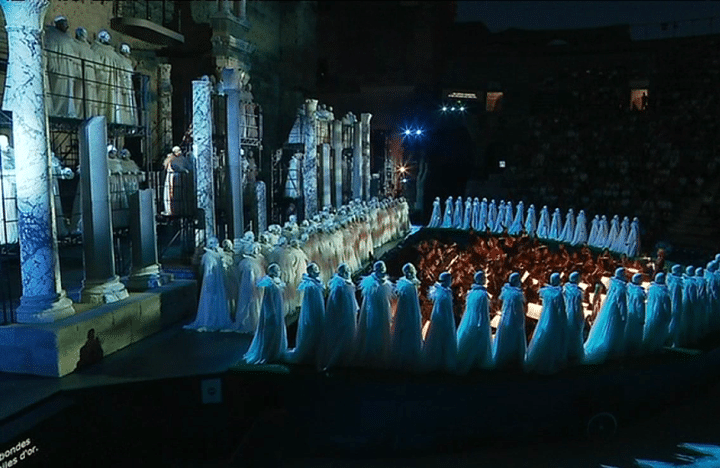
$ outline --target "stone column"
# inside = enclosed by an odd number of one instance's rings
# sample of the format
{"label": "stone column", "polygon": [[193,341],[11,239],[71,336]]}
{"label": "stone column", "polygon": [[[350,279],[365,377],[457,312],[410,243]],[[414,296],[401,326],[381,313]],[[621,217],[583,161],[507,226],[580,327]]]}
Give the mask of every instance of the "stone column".
{"label": "stone column", "polygon": [[306,220],[317,214],[318,210],[317,177],[317,151],[315,129],[315,110],[317,106],[317,100],[311,99],[307,99],[305,108],[306,114],[303,120],[303,142],[305,146],[305,152],[302,163],[302,181],[304,204],[304,216]]}
{"label": "stone column", "polygon": [[155,219],[156,208],[152,189],[138,190],[130,196],[130,233],[132,244],[132,263],[133,267],[127,283],[129,289],[135,291],[142,291],[160,286],[173,280],[171,275],[163,273],[158,262],[156,224]]}
{"label": "stone column", "polygon": [[323,208],[332,206],[331,199],[331,175],[330,166],[331,162],[330,153],[330,145],[325,143],[321,145],[322,156],[322,177],[323,183],[322,206]]}
{"label": "stone column", "polygon": [[243,72],[237,69],[225,68],[222,73],[223,77],[224,91],[227,97],[226,110],[227,132],[227,157],[231,210],[231,233],[233,240],[240,240],[244,234],[243,203],[243,176],[240,133],[244,128],[244,116],[240,108],[240,94]]}
{"label": "stone column", "polygon": [[202,79],[193,81],[193,152],[195,164],[196,196],[198,210],[203,213],[204,225],[196,233],[196,246],[203,245],[206,239],[215,236],[215,214],[214,191],[213,162],[212,132],[211,93],[211,83],[206,75]]}
{"label": "stone column", "polygon": [[106,117],[96,115],[82,124],[79,134],[80,164],[82,168],[80,175],[82,212],[84,263],[85,277],[81,294],[81,302],[95,304],[111,303],[128,297],[128,292],[115,273],[113,238],[109,188],[109,174],[107,152],[107,132]]}
{"label": "stone column", "polygon": [[50,153],[45,102],[45,79],[41,35],[43,18],[49,4],[48,0],[28,0],[24,1],[2,0],[0,4],[4,14],[8,39],[9,55],[3,109],[13,113],[12,129],[16,169],[18,221],[22,287],[22,294],[17,313],[17,321],[23,323],[52,322],[75,314],[72,303],[66,296],[61,286],[56,234],[57,230],[51,185]]}
{"label": "stone column", "polygon": [[352,173],[352,193],[353,199],[362,199],[363,182],[362,181],[362,127],[361,122],[355,122],[353,126],[353,150]]}
{"label": "stone column", "polygon": [[367,113],[361,113],[362,145],[362,169],[363,191],[364,200],[370,200],[370,183],[371,179],[370,168],[370,136],[371,138],[370,129],[370,120],[373,114]]}
{"label": "stone column", "polygon": [[267,228],[267,212],[266,189],[266,184],[262,181],[257,181],[256,184],[257,210],[258,215],[257,229],[258,233],[264,232]]}
{"label": "stone column", "polygon": [[158,67],[158,129],[160,150],[164,152],[169,152],[172,146],[172,96],[171,73],[171,64],[160,64]]}
{"label": "stone column", "polygon": [[334,169],[333,173],[334,191],[334,205],[338,210],[342,205],[342,153],[343,149],[342,140],[342,122],[338,120],[334,120],[332,123],[331,132],[332,144],[334,155]]}

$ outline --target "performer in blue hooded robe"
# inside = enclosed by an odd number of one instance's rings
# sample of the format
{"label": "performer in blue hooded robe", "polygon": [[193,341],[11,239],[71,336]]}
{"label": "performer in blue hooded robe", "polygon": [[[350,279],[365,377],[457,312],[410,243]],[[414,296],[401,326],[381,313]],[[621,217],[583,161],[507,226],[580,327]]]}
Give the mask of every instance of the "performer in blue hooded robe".
{"label": "performer in blue hooded robe", "polygon": [[643,331],[643,352],[647,354],[652,354],[660,352],[669,340],[671,315],[671,301],[669,289],[665,283],[665,273],[660,272],[655,275],[655,280],[648,289],[646,311],[646,319]]}
{"label": "performer in blue hooded robe", "polygon": [[288,361],[298,364],[317,363],[323,335],[323,326],[325,319],[324,285],[320,279],[320,270],[316,263],[310,263],[306,268],[306,272],[302,277],[298,289],[303,295],[298,323],[296,342],[296,347],[288,353]]}
{"label": "performer in blue hooded robe", "polygon": [[492,367],[492,343],[489,313],[489,303],[487,291],[485,287],[486,279],[484,271],[477,271],[474,276],[474,282],[467,294],[465,311],[457,332],[457,373],[465,374],[472,369],[488,369]]}
{"label": "performer in blue hooded robe", "polygon": [[505,219],[503,225],[504,230],[505,230],[509,229],[514,219],[513,213],[514,214],[512,201],[507,201],[505,205]]}
{"label": "performer in blue hooded robe", "polygon": [[358,324],[358,363],[365,366],[379,368],[386,368],[389,363],[391,340],[390,330],[391,316],[391,299],[393,295],[393,285],[386,277],[387,273],[386,264],[382,261],[377,261],[373,267],[373,273],[361,280],[360,286],[363,296]]}
{"label": "performer in blue hooded robe", "polygon": [[470,197],[467,197],[465,203],[462,227],[463,230],[469,230],[471,226],[472,214],[473,214],[472,203]]}
{"label": "performer in blue hooded robe", "polygon": [[493,344],[493,358],[494,366],[499,369],[521,369],[523,365],[527,346],[525,327],[525,299],[521,287],[520,273],[512,273],[509,278],[509,282],[503,286],[500,297],[503,302],[501,322],[498,326]]}
{"label": "performer in blue hooded robe", "polygon": [[487,226],[487,230],[493,231],[497,217],[498,212],[496,204],[493,198],[488,206]]}
{"label": "performer in blue hooded robe", "polygon": [[480,221],[480,201],[476,196],[473,201],[472,206],[471,226],[474,231],[479,231]]}
{"label": "performer in blue hooded robe", "polygon": [[688,266],[683,277],[683,310],[681,340],[683,346],[693,345],[696,340],[696,334],[697,318],[696,314],[697,308],[697,290],[696,283],[693,278],[695,270],[694,266]]}
{"label": "performer in blue hooded robe", "polygon": [[565,367],[567,355],[567,318],[559,273],[552,273],[549,284],[541,288],[539,293],[542,300],[542,312],[527,350],[527,355],[525,361],[525,371],[543,374],[553,374]]}
{"label": "performer in blue hooded robe", "polygon": [[556,208],[554,211],[550,227],[549,239],[556,241],[560,241],[562,240],[561,236],[562,232],[562,223],[561,214],[559,208]]}
{"label": "performer in blue hooded robe", "polygon": [[684,303],[683,299],[684,281],[682,274],[682,267],[679,263],[672,266],[670,275],[666,279],[671,300],[671,320],[669,330],[670,335],[669,340],[672,345],[676,347],[680,347],[684,345],[683,340],[683,322],[684,312],[683,307]]}
{"label": "performer in blue hooded robe", "polygon": [[642,286],[642,275],[639,272],[632,277],[631,283],[627,285],[627,318],[624,335],[625,347],[624,355],[629,356],[634,356],[640,354],[642,350],[643,335],[643,331],[645,323],[645,308],[646,294]]}
{"label": "performer in blue hooded robe", "polygon": [[535,209],[532,203],[528,208],[524,228],[527,235],[531,237],[535,237],[537,228],[536,223],[536,216]]}
{"label": "performer in blue hooded robe", "polygon": [[230,316],[227,285],[223,260],[223,254],[218,250],[219,244],[218,239],[214,237],[209,237],[202,258],[203,276],[196,318],[192,323],[184,326],[185,329],[193,329],[199,331],[217,331],[232,328],[232,321]]}
{"label": "performer in blue hooded robe", "polygon": [[235,317],[233,321],[232,330],[242,333],[254,333],[257,328],[262,300],[261,290],[257,289],[257,282],[263,277],[263,270],[262,261],[260,257],[260,245],[255,243],[251,243],[243,247],[243,251],[235,256],[235,264],[238,294],[235,309]]}
{"label": "performer in blue hooded robe", "polygon": [[567,213],[565,223],[561,232],[559,240],[565,243],[571,243],[573,239],[575,228],[575,217],[574,212],[572,208],[570,208]]}
{"label": "performer in blue hooded robe", "polygon": [[605,249],[608,241],[609,232],[608,223],[607,219],[605,215],[601,215],[599,224],[598,225],[598,229],[597,236],[595,240],[595,246],[601,249]]}
{"label": "performer in blue hooded robe", "polygon": [[441,202],[439,197],[436,197],[433,203],[433,209],[432,213],[428,227],[435,228],[440,227],[442,221],[441,206]]}
{"label": "performer in blue hooded robe", "polygon": [[630,228],[629,218],[627,216],[623,218],[620,227],[620,229],[610,250],[621,254],[626,253],[627,249],[626,243]]}
{"label": "performer in blue hooded robe", "polygon": [[715,332],[719,330],[720,294],[720,282],[718,282],[717,267],[717,263],[713,260],[707,264],[704,274],[707,283],[708,299],[708,308],[709,330],[711,332]]}
{"label": "performer in blue hooded robe", "polygon": [[457,340],[455,323],[452,306],[452,275],[448,272],[442,272],[439,277],[439,281],[429,291],[429,298],[434,301],[434,305],[423,351],[423,363],[427,371],[434,371],[455,372],[457,363]]}
{"label": "performer in blue hooded robe", "polygon": [[488,217],[488,206],[486,198],[483,198],[480,204],[480,212],[478,222],[477,230],[483,232],[487,231]]}
{"label": "performer in blue hooded robe", "polygon": [[625,277],[625,269],[621,267],[615,270],[615,276],[610,279],[610,285],[607,295],[600,311],[591,329],[584,347],[585,357],[585,364],[600,364],[611,358],[620,357],[623,351],[625,323],[627,319],[627,287]]}
{"label": "performer in blue hooded robe", "polygon": [[626,240],[626,250],[625,252],[628,258],[632,258],[637,257],[640,253],[640,230],[639,221],[637,217],[635,217],[632,222],[630,226],[630,230]]}
{"label": "performer in blue hooded robe", "polygon": [[572,238],[571,245],[576,246],[582,245],[588,243],[588,236],[587,231],[586,220],[584,210],[580,210],[578,214],[576,219],[575,230]]}
{"label": "performer in blue hooded robe", "polygon": [[460,196],[455,199],[455,205],[453,213],[453,218],[452,227],[456,229],[461,229],[463,221],[463,204],[462,197]]}
{"label": "performer in blue hooded robe", "polygon": [[391,342],[391,358],[393,366],[397,369],[412,372],[420,369],[423,342],[422,333],[422,320],[418,296],[418,287],[420,282],[416,277],[416,270],[413,264],[408,263],[403,266],[404,277],[400,278],[396,283],[397,305],[393,322]]}
{"label": "performer in blue hooded robe", "polygon": [[537,237],[540,239],[550,239],[550,217],[548,209],[545,204],[541,210],[540,218],[537,225]]}
{"label": "performer in blue hooded robe", "polygon": [[359,308],[355,294],[355,286],[351,279],[351,272],[347,264],[343,263],[338,267],[337,272],[328,283],[329,293],[326,306],[323,330],[322,349],[318,362],[318,367],[323,370],[350,365],[355,354],[357,318]]}
{"label": "performer in blue hooded robe", "polygon": [[280,277],[280,269],[278,265],[273,263],[268,267],[267,275],[260,280],[257,286],[263,290],[263,297],[258,327],[250,346],[243,358],[248,364],[260,364],[280,362],[286,358],[287,350],[287,339],[282,292],[285,286]]}
{"label": "performer in blue hooded robe", "polygon": [[504,231],[505,213],[505,201],[501,200],[500,204],[499,204],[497,212],[497,216],[495,220],[495,223],[492,228],[491,231],[496,234],[500,234]]}
{"label": "performer in blue hooded robe", "polygon": [[620,221],[618,215],[615,215],[612,219],[610,226],[610,230],[608,234],[603,247],[608,249],[614,252],[614,246],[620,231]]}
{"label": "performer in blue hooded robe", "polygon": [[590,233],[588,237],[588,245],[592,247],[597,247],[596,242],[600,220],[598,215],[595,215],[591,222],[591,228]]}
{"label": "performer in blue hooded robe", "polygon": [[453,224],[453,199],[451,195],[445,202],[445,209],[443,219],[441,226],[443,228],[452,228]]}
{"label": "performer in blue hooded robe", "polygon": [[585,319],[582,302],[583,298],[583,293],[579,286],[580,273],[576,271],[570,274],[569,281],[565,284],[563,292],[565,305],[565,309],[567,316],[567,361],[571,364],[582,363],[584,356],[584,337]]}
{"label": "performer in blue hooded robe", "polygon": [[515,236],[519,235],[523,231],[524,211],[524,206],[521,200],[516,207],[516,213],[512,223],[508,230],[508,234]]}

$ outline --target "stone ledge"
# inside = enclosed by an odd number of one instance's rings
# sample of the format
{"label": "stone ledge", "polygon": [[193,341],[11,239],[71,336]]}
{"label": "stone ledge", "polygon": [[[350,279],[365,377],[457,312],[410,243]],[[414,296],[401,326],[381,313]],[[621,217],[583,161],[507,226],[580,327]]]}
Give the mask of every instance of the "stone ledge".
{"label": "stone ledge", "polygon": [[130,294],[128,298],[117,302],[96,306],[80,303],[74,304],[77,314],[53,323],[0,325],[0,372],[16,373],[58,377],[74,372],[79,359],[81,347],[86,343],[88,331],[93,328],[102,348],[104,357],[139,341],[177,322],[192,317],[197,311],[197,282],[190,280],[179,280],[148,292]]}

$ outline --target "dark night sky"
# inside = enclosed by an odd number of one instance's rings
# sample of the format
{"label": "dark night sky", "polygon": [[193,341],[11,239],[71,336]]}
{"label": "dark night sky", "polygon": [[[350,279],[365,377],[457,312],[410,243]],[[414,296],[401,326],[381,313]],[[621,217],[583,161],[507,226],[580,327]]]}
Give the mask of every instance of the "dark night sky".
{"label": "dark night sky", "polygon": [[[510,1],[458,1],[457,22],[482,21],[493,33],[510,28],[531,29],[564,29],[597,27],[621,24],[633,25],[632,31],[634,39],[649,39],[671,35],[680,36],[712,32],[720,33],[720,2],[713,1]],[[688,21],[694,19],[704,19],[701,21]],[[707,18],[716,17],[712,22]]]}

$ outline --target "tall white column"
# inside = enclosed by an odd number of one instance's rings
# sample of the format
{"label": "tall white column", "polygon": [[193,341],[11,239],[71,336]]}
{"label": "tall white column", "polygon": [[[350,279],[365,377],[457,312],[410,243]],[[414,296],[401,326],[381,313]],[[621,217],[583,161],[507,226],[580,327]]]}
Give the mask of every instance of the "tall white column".
{"label": "tall white column", "polygon": [[16,164],[17,198],[22,287],[21,302],[17,310],[17,321],[23,323],[52,322],[74,314],[72,303],[66,296],[61,286],[56,234],[57,230],[51,182],[50,153],[44,91],[45,81],[42,47],[42,25],[45,13],[49,4],[49,0],[29,0],[23,1],[1,0],[0,5],[4,13],[8,38],[9,54],[3,109],[13,113],[13,140]]}
{"label": "tall white column", "polygon": [[172,145],[172,97],[171,70],[172,66],[169,64],[160,64],[158,67],[158,124],[159,146],[162,151],[169,151]]}
{"label": "tall white column", "polygon": [[307,219],[317,214],[318,210],[317,158],[317,152],[315,128],[315,111],[317,107],[317,100],[311,99],[307,99],[305,105],[305,114],[303,128],[303,142],[305,146],[305,152],[302,163],[302,181],[304,204],[304,218]]}
{"label": "tall white column", "polygon": [[243,73],[238,69],[224,68],[223,76],[224,91],[227,97],[226,109],[227,135],[227,154],[230,195],[232,236],[234,241],[239,241],[244,234],[243,191],[243,174],[241,148],[241,136],[240,132],[245,130],[244,114],[241,110],[240,91]]}
{"label": "tall white column", "polygon": [[215,237],[215,212],[214,193],[212,131],[211,94],[211,84],[208,77],[204,76],[201,80],[193,80],[193,151],[195,166],[197,208],[204,213],[204,228],[196,234],[196,245],[202,245],[208,237]]}
{"label": "tall white column", "polygon": [[334,156],[334,169],[333,173],[334,185],[334,205],[338,210],[342,205],[342,152],[343,148],[342,141],[342,122],[338,120],[333,120],[331,130],[331,140]]}
{"label": "tall white column", "polygon": [[355,122],[353,126],[353,149],[352,172],[352,196],[354,200],[362,199],[362,192],[363,188],[362,177],[362,129],[361,122]]}
{"label": "tall white column", "polygon": [[323,186],[322,201],[322,206],[323,208],[332,206],[331,201],[331,181],[330,160],[331,162],[330,153],[330,145],[324,142],[321,146],[322,170],[322,182]]}
{"label": "tall white column", "polygon": [[370,151],[371,153],[370,145],[371,141],[370,126],[370,120],[373,114],[367,113],[362,113],[360,117],[362,133],[362,168],[363,196],[365,200],[370,200],[370,183],[371,179],[370,168]]}
{"label": "tall white column", "polygon": [[263,181],[256,181],[257,214],[257,231],[260,233],[264,232],[267,228],[267,205],[266,186]]}

